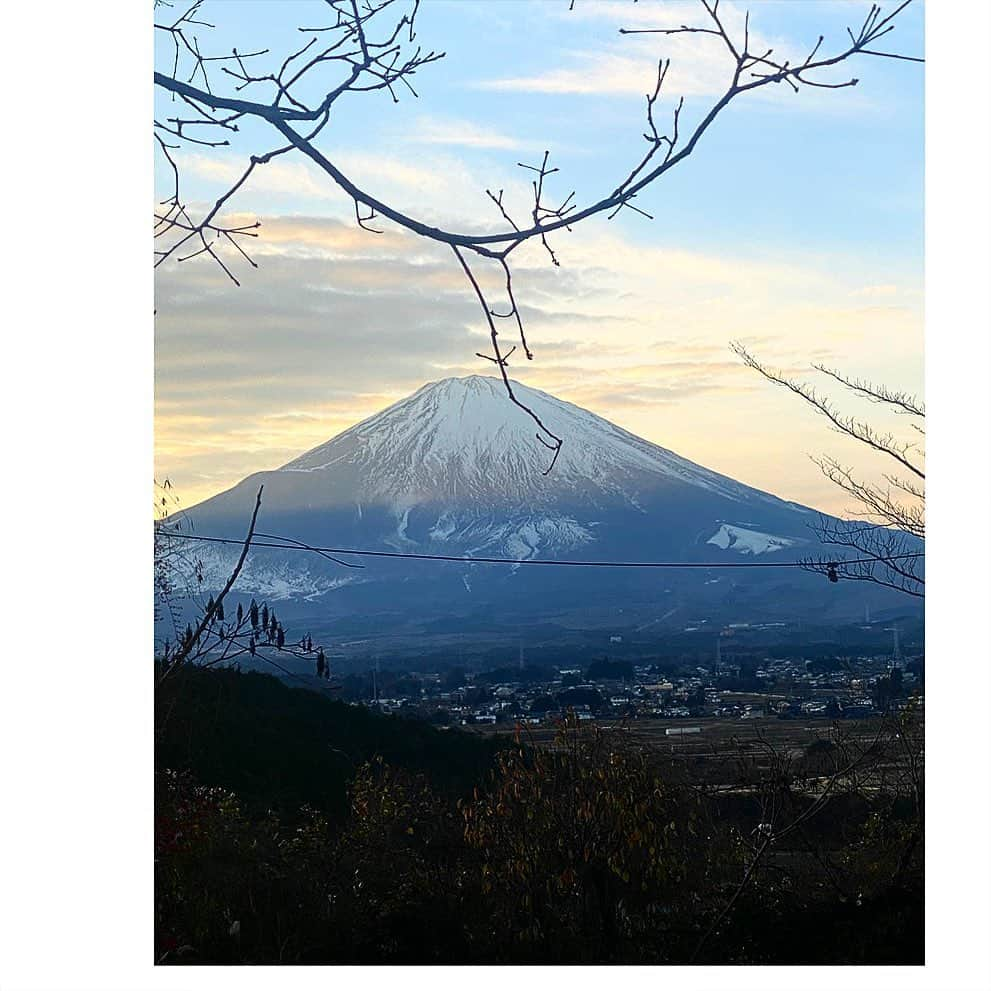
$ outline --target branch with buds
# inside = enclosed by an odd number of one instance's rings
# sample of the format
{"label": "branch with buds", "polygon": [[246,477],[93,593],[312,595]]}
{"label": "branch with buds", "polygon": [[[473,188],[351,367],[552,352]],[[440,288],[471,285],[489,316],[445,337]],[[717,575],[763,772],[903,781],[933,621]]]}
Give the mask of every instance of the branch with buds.
{"label": "branch with buds", "polygon": [[837,431],[898,464],[895,472],[883,472],[880,482],[865,481],[832,457],[812,458],[826,478],[853,497],[860,508],[854,514],[864,520],[837,520],[823,515],[813,529],[820,542],[855,552],[853,561],[840,563],[828,557],[809,558],[802,562],[807,569],[836,581],[840,579],[873,582],[920,598],[924,596],[923,558],[913,556],[918,541],[925,539],[924,449],[920,446],[925,435],[925,405],[910,394],[866,381],[851,379],[821,364],[812,367],[855,394],[906,418],[915,435],[906,441],[889,432],[876,429],[868,422],[845,413],[813,387],[764,366],[739,342],[730,345],[743,362],[773,384],[786,388],[826,418]]}
{"label": "branch with buds", "polygon": [[[177,562],[174,558],[170,529],[177,524],[164,513],[156,523],[156,591],[158,599],[167,603],[176,631],[174,641],[165,639],[161,652],[160,685],[188,665],[206,668],[231,664],[244,654],[265,663],[291,677],[300,677],[273,659],[272,655],[282,655],[314,663],[318,680],[330,682],[331,678],[330,666],[322,646],[315,645],[308,634],[295,642],[288,641],[284,626],[267,603],[258,604],[253,598],[247,609],[239,603],[234,611],[225,602],[242,571],[255,536],[272,536],[255,532],[262,499],[263,486],[258,490],[247,532],[237,559],[221,590],[215,596],[211,593],[195,625],[189,621],[181,632],[175,618],[179,615],[175,599]],[[198,580],[202,581],[202,567],[196,561],[195,570]],[[321,552],[317,552],[340,564],[345,564]]]}

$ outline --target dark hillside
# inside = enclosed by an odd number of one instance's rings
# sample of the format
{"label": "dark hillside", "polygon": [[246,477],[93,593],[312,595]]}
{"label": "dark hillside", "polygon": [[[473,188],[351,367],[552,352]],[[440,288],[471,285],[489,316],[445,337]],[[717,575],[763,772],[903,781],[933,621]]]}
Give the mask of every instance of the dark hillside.
{"label": "dark hillside", "polygon": [[466,794],[487,776],[499,743],[453,730],[437,730],[424,723],[381,714],[336,700],[308,689],[291,687],[269,675],[225,670],[188,669],[160,690],[156,703],[156,769],[189,771],[202,784],[230,789],[251,807],[291,813],[304,804],[338,819],[347,809],[347,787],[361,763],[379,756],[393,766],[424,773],[438,791],[455,796]]}

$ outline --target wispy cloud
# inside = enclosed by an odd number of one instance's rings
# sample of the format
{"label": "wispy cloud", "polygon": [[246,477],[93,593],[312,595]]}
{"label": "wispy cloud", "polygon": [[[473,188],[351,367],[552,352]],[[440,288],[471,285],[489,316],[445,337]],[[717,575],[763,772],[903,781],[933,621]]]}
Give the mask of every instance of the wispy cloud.
{"label": "wispy cloud", "polygon": [[[561,53],[567,64],[532,74],[517,75],[481,81],[476,85],[481,89],[517,92],[555,94],[610,95],[642,95],[653,90],[656,80],[658,55],[643,42],[635,42],[622,48],[612,45],[601,51],[578,50]],[[681,59],[673,63],[664,87],[666,92],[686,96],[712,95],[724,92],[732,76],[732,66],[717,53],[716,57]],[[683,49],[684,45],[671,45],[672,49]]]}
{"label": "wispy cloud", "polygon": [[408,133],[408,141],[419,144],[442,145],[482,149],[509,150],[518,150],[528,147],[528,143],[488,127],[484,127],[474,122],[450,118],[441,118],[429,116],[419,116],[413,123]]}
{"label": "wispy cloud", "polygon": [[[277,159],[255,169],[246,184],[246,192],[322,200],[333,198],[337,195],[336,189],[304,161]],[[177,159],[181,172],[185,176],[191,176],[219,186],[230,186],[242,176],[248,164],[244,158],[218,153],[208,155],[194,152],[180,155]]]}
{"label": "wispy cloud", "polygon": [[[511,145],[497,146],[498,141],[512,142],[514,148],[526,147],[510,138],[466,125],[464,140],[455,141],[460,122],[441,121],[424,129],[419,139],[415,130],[398,136],[405,155],[372,151],[331,153],[334,163],[361,188],[399,210],[426,222],[457,229],[488,230],[505,225],[484,192],[487,187],[504,188],[509,201],[527,203],[530,196],[528,181],[512,160],[487,165],[483,177],[454,151],[454,144],[473,145],[473,151],[482,151],[486,141],[491,151],[508,150]],[[354,203],[328,175],[306,159],[277,159],[255,169],[229,205],[236,212],[260,202],[268,204],[268,213],[309,211],[310,215],[353,221]],[[197,180],[196,199],[207,202],[220,195],[244,174],[247,158],[231,153],[202,154],[193,152],[176,157],[185,181]],[[375,222],[375,228],[389,227],[388,222]],[[168,181],[163,171],[159,171],[160,181]]]}
{"label": "wispy cloud", "polygon": [[879,284],[875,285],[870,285],[859,288],[853,291],[852,295],[860,297],[875,299],[890,299],[898,296],[900,292],[898,286],[891,284]]}
{"label": "wispy cloud", "polygon": [[[617,40],[615,32],[619,27],[637,30],[677,27],[698,22],[701,8],[690,3],[630,4],[582,2],[567,17],[576,21],[605,22],[611,38],[594,49],[573,49],[562,52],[566,63],[529,74],[520,74],[480,82],[480,88],[508,91],[565,94],[639,95],[653,90],[659,57],[671,58],[671,65],[665,87],[666,93],[687,96],[712,95],[724,92],[732,77],[733,63],[720,40],[704,35],[629,35]],[[731,30],[742,30],[743,16],[732,7],[725,10],[725,22]]]}
{"label": "wispy cloud", "polygon": [[[306,160],[275,159],[253,171],[243,188],[248,192],[319,200],[342,199],[343,195],[333,180]],[[361,179],[364,184],[410,189],[431,193],[439,193],[444,189],[445,181],[444,173],[438,169],[416,165],[389,156],[350,152],[335,155],[335,161],[345,171]],[[180,156],[178,160],[183,172],[218,184],[229,185],[242,176],[247,164],[246,158],[229,155],[192,153]]]}
{"label": "wispy cloud", "polygon": [[[597,47],[566,50],[559,54],[563,64],[478,82],[479,89],[528,93],[642,97],[655,87],[659,59],[671,60],[662,91],[669,99],[718,97],[726,92],[732,80],[735,63],[722,38],[707,33],[665,34],[654,33],[628,34],[618,39],[612,34]],[[635,31],[669,30],[683,26],[713,28],[713,23],[698,4],[678,2],[637,5],[611,2],[587,2],[577,5],[570,15],[579,20],[604,22],[612,33],[620,28]],[[749,51],[764,54],[772,50],[776,59],[794,64],[807,56],[818,38],[785,38],[761,32],[759,18],[751,16],[747,33]],[[724,3],[719,9],[720,20],[739,50],[744,46],[746,7]],[[783,108],[797,107],[787,87],[772,86],[756,90],[746,99]],[[805,91],[801,110],[837,112],[837,101],[826,98],[822,91]],[[841,112],[846,114],[869,107],[867,99],[845,92]],[[820,81],[835,82],[846,69],[820,71]],[[841,45],[846,37],[834,38]]]}

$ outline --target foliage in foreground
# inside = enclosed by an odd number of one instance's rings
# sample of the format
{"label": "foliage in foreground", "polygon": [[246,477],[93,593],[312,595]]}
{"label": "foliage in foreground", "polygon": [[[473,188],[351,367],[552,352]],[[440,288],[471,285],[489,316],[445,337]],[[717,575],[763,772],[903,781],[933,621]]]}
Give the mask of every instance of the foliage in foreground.
{"label": "foliage in foreground", "polygon": [[340,820],[304,805],[287,814],[262,810],[226,789],[199,784],[188,772],[158,770],[156,818],[156,960],[167,963],[684,963],[922,963],[922,796],[905,770],[911,740],[902,719],[859,748],[847,741],[812,746],[798,759],[757,748],[741,760],[736,786],[706,788],[680,783],[623,732],[588,731],[566,719],[553,746],[535,747],[522,737],[498,756],[497,766],[474,791],[460,798],[415,769],[373,759],[362,764],[350,783],[350,812]]}

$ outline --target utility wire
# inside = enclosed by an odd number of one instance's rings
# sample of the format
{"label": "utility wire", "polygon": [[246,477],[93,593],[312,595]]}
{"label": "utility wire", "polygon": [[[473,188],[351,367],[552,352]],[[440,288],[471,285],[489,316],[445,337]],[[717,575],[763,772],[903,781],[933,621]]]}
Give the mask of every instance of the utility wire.
{"label": "utility wire", "polygon": [[[517,559],[497,557],[471,557],[451,555],[377,551],[348,548],[316,546],[274,535],[261,535],[267,539],[251,540],[251,546],[341,555],[364,557],[450,562],[466,564],[503,564],[517,566],[540,566],[641,569],[727,569],[750,568],[808,568],[810,562],[737,562],[719,563],[697,562],[646,562],[534,559]],[[876,558],[834,559],[830,562],[837,566],[921,558],[925,552],[912,552]],[[183,539],[243,546],[244,540],[176,532],[173,536]]]}

